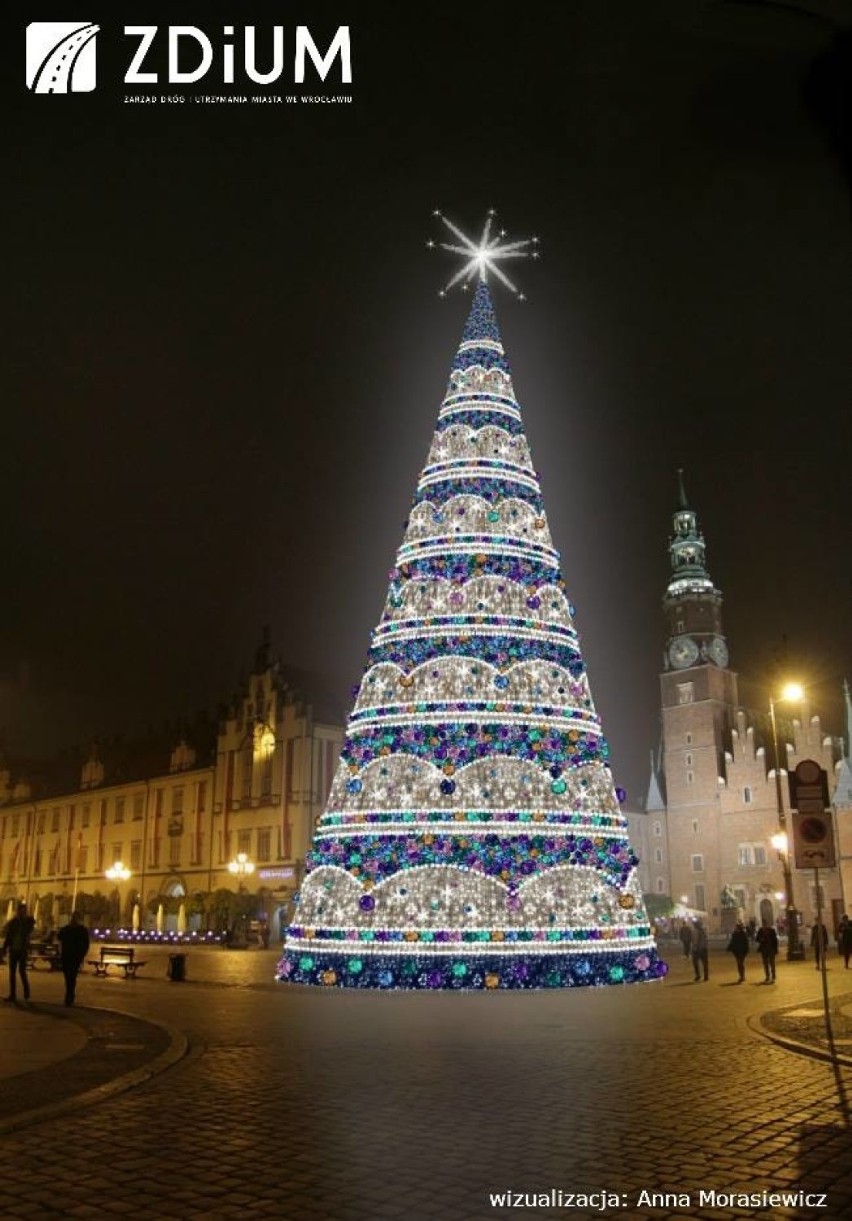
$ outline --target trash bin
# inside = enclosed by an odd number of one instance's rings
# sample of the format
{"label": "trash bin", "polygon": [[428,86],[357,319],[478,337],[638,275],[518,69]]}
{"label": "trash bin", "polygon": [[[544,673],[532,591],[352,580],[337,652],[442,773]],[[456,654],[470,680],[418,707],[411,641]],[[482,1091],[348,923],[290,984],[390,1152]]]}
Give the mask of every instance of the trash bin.
{"label": "trash bin", "polygon": [[186,977],[186,961],[187,955],[181,953],[169,954],[168,970],[167,974],[169,979],[173,982],[183,982]]}

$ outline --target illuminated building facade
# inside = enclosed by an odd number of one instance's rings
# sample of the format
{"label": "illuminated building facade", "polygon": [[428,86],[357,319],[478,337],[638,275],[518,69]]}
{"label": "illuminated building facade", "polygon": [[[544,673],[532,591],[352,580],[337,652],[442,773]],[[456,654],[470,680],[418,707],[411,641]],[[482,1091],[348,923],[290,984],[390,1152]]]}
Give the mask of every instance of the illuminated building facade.
{"label": "illuminated building facade", "polygon": [[176,900],[185,901],[191,926],[204,928],[218,919],[209,897],[236,886],[228,865],[241,852],[255,865],[253,873],[240,879],[239,886],[257,896],[254,913],[268,920],[274,936],[301,878],[314,822],[325,801],[342,742],[339,712],[307,702],[289,682],[272,655],[267,637],[261,647],[248,682],[217,723],[203,720],[144,743],[107,742],[93,748],[85,760],[63,757],[49,764],[0,767],[0,918],[12,900],[25,899],[32,908],[39,902],[39,924],[52,925],[67,915],[75,895],[112,892],[104,873],[120,860],[132,875],[114,894],[117,922],[129,928],[134,904],[139,904],[141,924],[151,924],[155,907],[164,900],[172,927]]}
{"label": "illuminated building facade", "polygon": [[[726,930],[737,919],[778,922],[784,915],[786,899],[780,856],[770,840],[779,831],[773,750],[767,715],[749,714],[739,706],[736,673],[730,669],[722,618],[722,595],[708,574],[704,540],[681,481],[669,547],[672,571],[663,602],[667,633],[661,688],[662,718],[662,775],[653,772],[647,807],[648,825],[659,825],[670,897],[706,914],[710,930]],[[790,826],[787,774],[804,758],[814,759],[828,772],[830,789],[834,788],[836,745],[803,701],[797,719],[777,718],[784,808]],[[812,871],[793,869],[794,901],[806,926],[816,919],[816,890]],[[820,878],[827,921],[838,918],[842,905],[838,870],[822,870]],[[660,871],[651,886],[658,891],[665,875]]]}

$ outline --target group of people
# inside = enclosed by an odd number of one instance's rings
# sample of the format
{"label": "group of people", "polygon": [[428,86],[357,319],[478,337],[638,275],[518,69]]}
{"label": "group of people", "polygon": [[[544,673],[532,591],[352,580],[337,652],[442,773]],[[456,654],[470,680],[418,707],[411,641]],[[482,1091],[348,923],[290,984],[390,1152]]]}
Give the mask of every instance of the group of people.
{"label": "group of people", "polygon": [[[745,983],[745,962],[753,939],[759,952],[764,972],[764,983],[774,983],[776,979],[776,963],[779,947],[778,935],[772,924],[764,923],[758,928],[755,922],[749,922],[754,927],[747,927],[742,921],[738,921],[730,936],[726,950],[734,955],[738,974],[737,983]],[[701,919],[691,923],[683,923],[679,934],[685,957],[691,958],[695,982],[707,981],[709,962],[707,932]],[[829,935],[824,923],[818,920],[811,929],[810,945],[813,951],[817,970],[821,969],[829,944]],[[839,922],[837,934],[837,945],[847,970],[852,956],[852,922],[845,913]]]}
{"label": "group of people", "polygon": [[[31,943],[35,924],[33,916],[29,914],[26,903],[20,901],[15,915],[7,922],[2,949],[8,961],[9,973],[9,994],[4,998],[7,1003],[17,1002],[17,984],[20,979],[24,1001],[30,1001],[30,989],[27,967],[31,954]],[[60,962],[65,981],[65,1004],[70,1007],[75,1002],[77,977],[89,950],[90,940],[88,931],[82,922],[80,914],[76,911],[71,914],[69,923],[58,931]]]}

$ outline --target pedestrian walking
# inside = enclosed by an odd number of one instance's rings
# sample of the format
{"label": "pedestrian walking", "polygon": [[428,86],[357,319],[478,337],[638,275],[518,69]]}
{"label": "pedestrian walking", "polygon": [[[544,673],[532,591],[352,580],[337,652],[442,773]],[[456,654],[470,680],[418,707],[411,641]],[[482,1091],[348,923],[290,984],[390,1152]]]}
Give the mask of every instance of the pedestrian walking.
{"label": "pedestrian walking", "polygon": [[694,978],[697,983],[702,977],[703,969],[703,980],[707,982],[709,974],[709,963],[707,933],[701,920],[697,920],[692,928],[691,949],[691,956],[695,974]]}
{"label": "pedestrian walking", "polygon": [[7,923],[3,945],[4,952],[8,955],[9,971],[9,995],[4,999],[8,1002],[16,1002],[16,978],[20,975],[24,999],[30,1000],[30,990],[27,972],[27,965],[30,949],[30,941],[34,926],[34,918],[28,914],[26,902],[18,902],[16,915]]}
{"label": "pedestrian walking", "polygon": [[838,947],[839,953],[843,956],[845,968],[849,968],[850,955],[852,955],[852,921],[850,921],[848,915],[844,914],[841,919],[838,929]]}
{"label": "pedestrian walking", "polygon": [[691,953],[692,942],[693,938],[692,927],[686,920],[681,927],[679,935],[683,948],[684,957],[689,958]]}
{"label": "pedestrian walking", "polygon": [[749,950],[749,939],[746,927],[742,922],[738,921],[730,937],[727,950],[733,954],[736,962],[738,974],[737,984],[745,982],[745,960]]}
{"label": "pedestrian walking", "polygon": [[812,927],[810,940],[810,944],[814,952],[815,961],[817,970],[820,969],[822,960],[827,950],[828,944],[828,933],[825,924],[821,921],[817,921]]}
{"label": "pedestrian walking", "polygon": [[65,982],[65,1006],[74,1005],[77,976],[89,950],[90,940],[88,931],[81,921],[80,913],[76,910],[71,914],[69,923],[60,930],[58,935],[60,944],[61,964]]}
{"label": "pedestrian walking", "polygon": [[764,922],[757,932],[756,939],[765,974],[765,983],[773,983],[776,979],[776,959],[779,946],[778,937],[775,929],[771,924]]}

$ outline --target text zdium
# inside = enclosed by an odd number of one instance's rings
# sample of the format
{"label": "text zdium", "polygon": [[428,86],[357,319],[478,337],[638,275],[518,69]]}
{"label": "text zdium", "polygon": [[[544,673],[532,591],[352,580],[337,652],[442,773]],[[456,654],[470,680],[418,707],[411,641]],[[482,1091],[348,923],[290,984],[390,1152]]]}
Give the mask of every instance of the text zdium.
{"label": "text zdium", "polygon": [[[273,26],[258,39],[255,26],[242,27],[238,36],[241,47],[235,40],[235,26],[224,26],[222,35],[215,40],[197,26],[166,26],[167,82],[173,84],[191,84],[204,78],[216,64],[216,73],[223,84],[234,84],[237,71],[237,53],[239,48],[242,74],[250,81],[263,85],[278,81],[285,73],[285,45],[284,26]],[[288,60],[294,83],[304,83],[308,63],[321,81],[325,81],[336,63],[340,73],[340,84],[352,83],[350,35],[348,26],[339,26],[329,42],[318,45],[307,26],[295,26],[291,47],[292,58]],[[137,85],[157,84],[162,80],[158,64],[162,58],[164,37],[159,26],[138,25],[124,27],[124,34],[140,40],[125,77],[125,83]]]}

